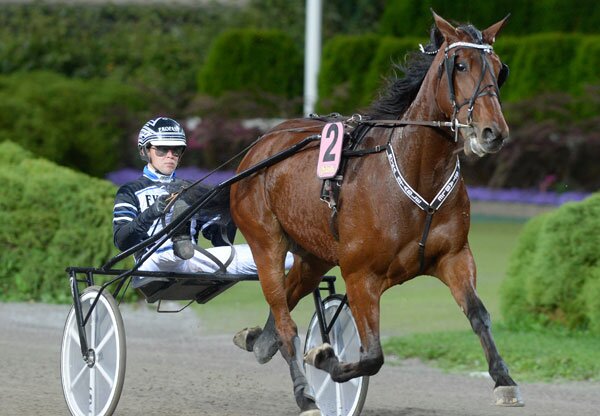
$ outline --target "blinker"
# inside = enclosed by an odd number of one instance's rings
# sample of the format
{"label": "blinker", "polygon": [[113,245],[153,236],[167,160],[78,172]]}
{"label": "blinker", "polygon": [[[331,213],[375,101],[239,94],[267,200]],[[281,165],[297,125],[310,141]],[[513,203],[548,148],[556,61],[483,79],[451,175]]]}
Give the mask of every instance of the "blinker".
{"label": "blinker", "polygon": [[508,65],[502,62],[502,66],[498,76],[497,82],[498,88],[501,88],[502,86],[506,81],[509,75],[510,71]]}

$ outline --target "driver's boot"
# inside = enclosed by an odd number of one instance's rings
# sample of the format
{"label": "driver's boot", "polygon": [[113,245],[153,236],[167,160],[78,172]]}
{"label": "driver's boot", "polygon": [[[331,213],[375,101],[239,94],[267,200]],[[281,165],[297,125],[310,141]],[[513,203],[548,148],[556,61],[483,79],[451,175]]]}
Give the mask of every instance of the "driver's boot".
{"label": "driver's boot", "polygon": [[[178,257],[185,260],[191,259],[194,255],[194,249],[190,233],[190,222],[188,221],[178,228],[172,238],[174,254]],[[188,204],[181,199],[178,199],[173,206],[173,220],[177,218],[188,208]]]}

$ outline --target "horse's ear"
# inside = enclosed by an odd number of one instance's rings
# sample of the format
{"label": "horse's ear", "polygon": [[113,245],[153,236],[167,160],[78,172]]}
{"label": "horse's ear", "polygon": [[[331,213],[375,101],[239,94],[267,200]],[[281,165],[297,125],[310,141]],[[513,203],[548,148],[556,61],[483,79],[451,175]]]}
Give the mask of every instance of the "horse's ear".
{"label": "horse's ear", "polygon": [[433,15],[436,27],[440,30],[441,33],[444,37],[449,44],[458,39],[458,35],[457,31],[455,27],[433,11],[433,9],[430,9]]}
{"label": "horse's ear", "polygon": [[510,12],[506,17],[482,31],[482,34],[484,42],[490,45],[494,43],[497,35],[501,30],[504,26],[510,17]]}

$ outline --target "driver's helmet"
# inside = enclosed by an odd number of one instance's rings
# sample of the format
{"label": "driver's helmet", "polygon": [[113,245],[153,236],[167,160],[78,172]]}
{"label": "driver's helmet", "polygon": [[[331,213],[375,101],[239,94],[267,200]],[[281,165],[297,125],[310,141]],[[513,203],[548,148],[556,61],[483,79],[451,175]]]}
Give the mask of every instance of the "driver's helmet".
{"label": "driver's helmet", "polygon": [[147,121],[140,131],[138,137],[138,148],[143,159],[145,160],[145,150],[149,145],[160,146],[187,146],[186,136],[184,130],[178,122],[170,118],[164,117],[160,117]]}

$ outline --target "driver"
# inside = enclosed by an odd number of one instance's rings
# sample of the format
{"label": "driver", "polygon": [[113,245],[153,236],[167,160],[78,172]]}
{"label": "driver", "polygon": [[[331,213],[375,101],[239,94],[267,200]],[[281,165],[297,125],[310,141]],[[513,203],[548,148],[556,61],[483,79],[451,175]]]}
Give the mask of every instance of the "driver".
{"label": "driver", "polygon": [[[176,177],[175,171],[180,162],[187,145],[185,132],[178,122],[168,117],[158,117],[145,123],[138,135],[138,148],[140,156],[147,164],[139,178],[120,187],[116,195],[113,213],[113,229],[114,243],[118,249],[124,251],[143,241],[158,232],[189,205],[180,197],[171,209],[165,212],[171,193],[179,191],[190,183]],[[139,270],[181,272],[188,273],[217,271],[221,267],[209,257],[214,256],[223,264],[227,263],[232,249],[225,240],[233,240],[236,229],[229,216],[228,189],[224,192],[216,195],[216,201],[210,200],[212,209],[202,210],[186,224],[178,229],[173,237],[165,242],[145,261]],[[257,269],[249,247],[246,243],[232,246],[236,253],[225,271],[234,274],[257,274]],[[207,254],[193,249],[200,232],[215,246],[206,250]],[[185,192],[195,200],[210,190],[197,185]],[[286,257],[285,268],[289,269],[293,262],[293,256],[289,252]],[[143,278],[138,278],[133,281],[133,287],[141,287]],[[137,261],[151,246],[135,254]],[[221,232],[223,226],[227,232]]]}

